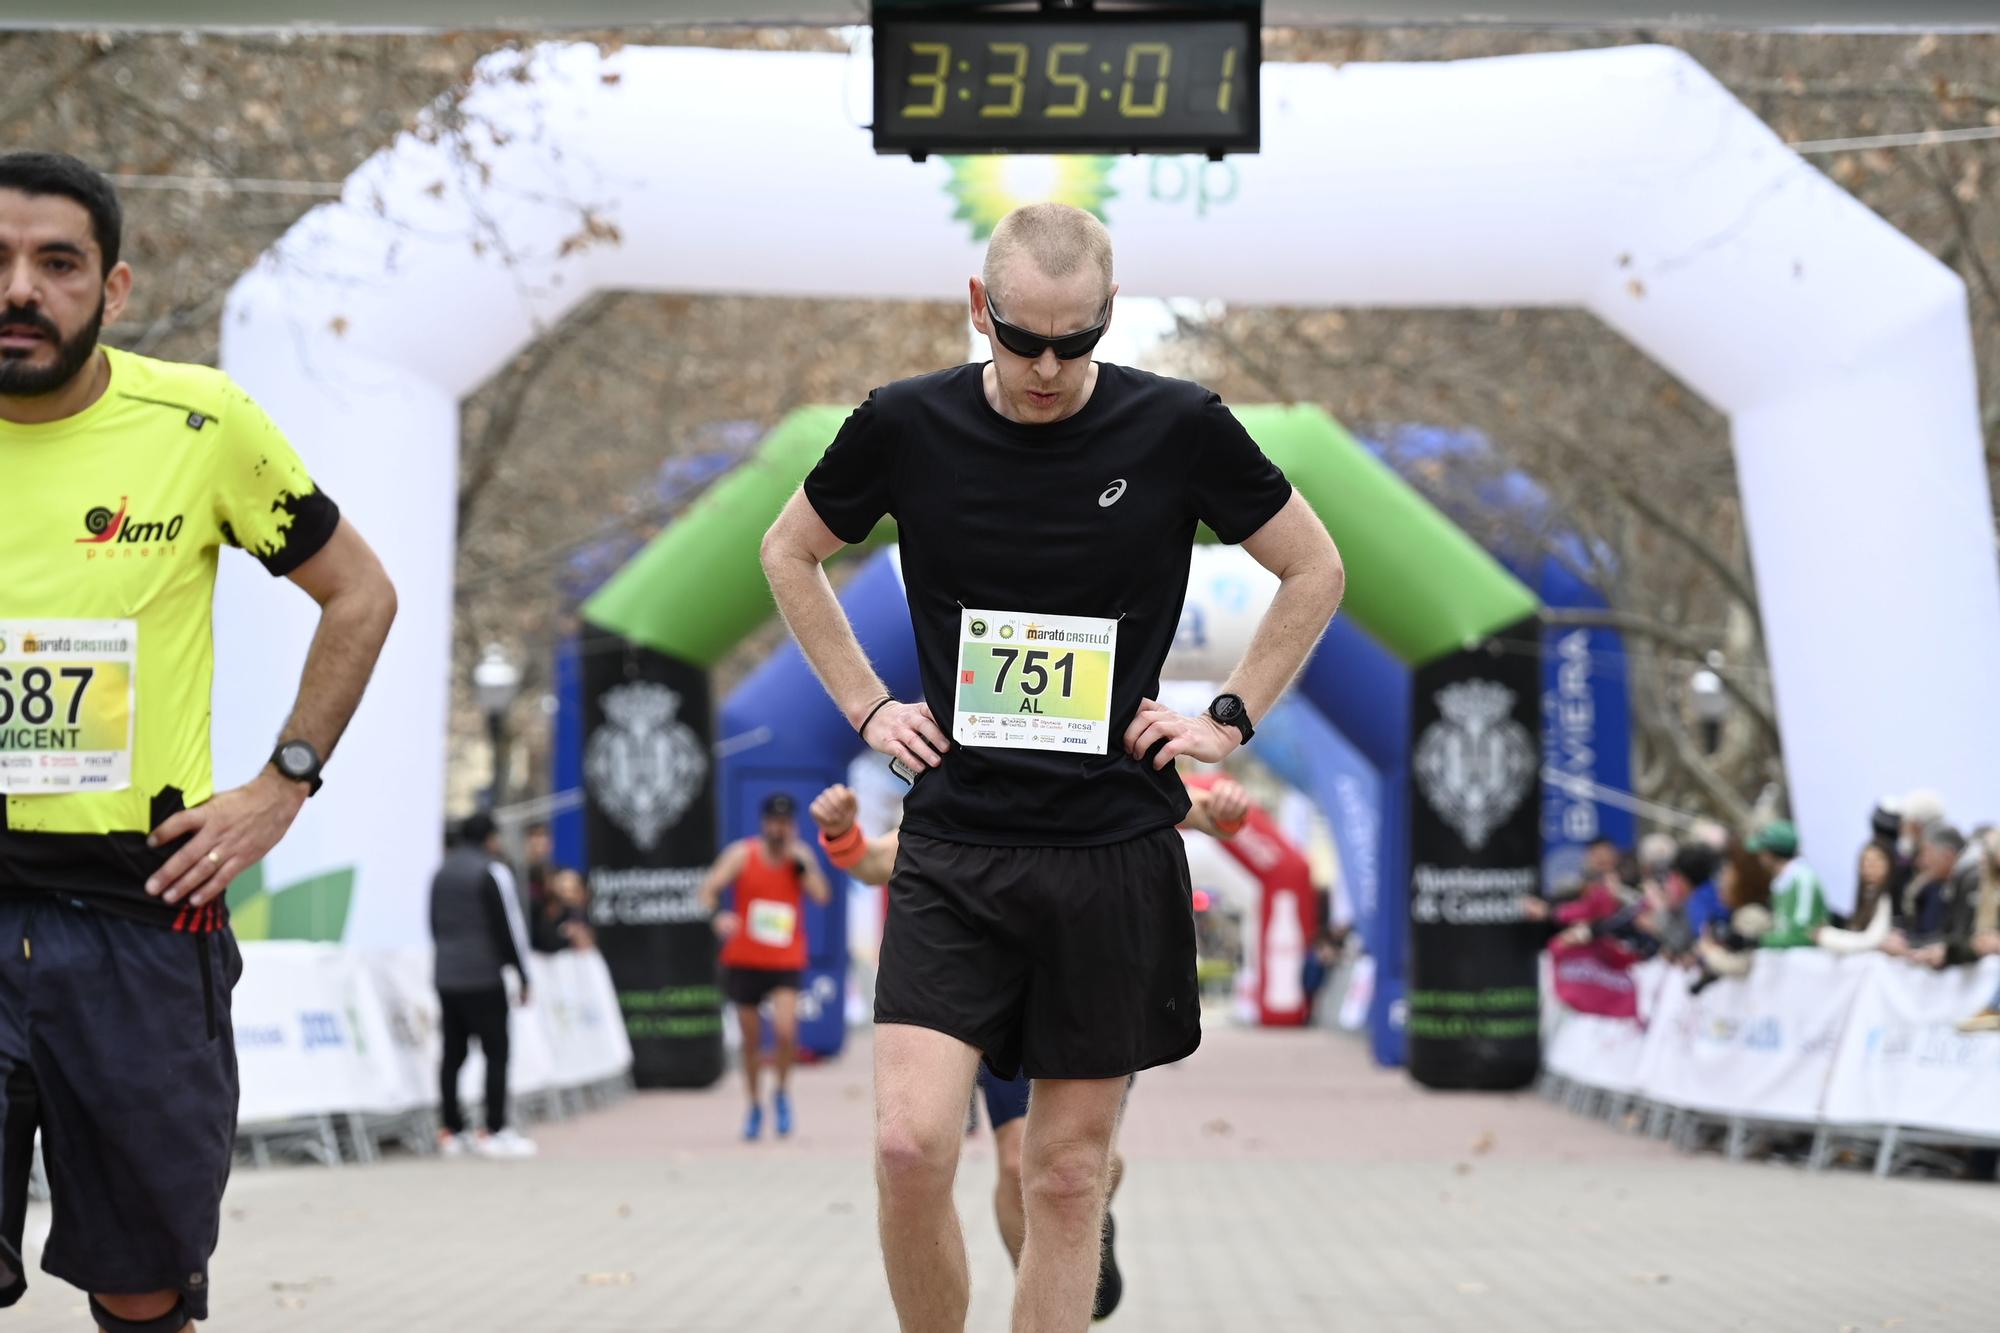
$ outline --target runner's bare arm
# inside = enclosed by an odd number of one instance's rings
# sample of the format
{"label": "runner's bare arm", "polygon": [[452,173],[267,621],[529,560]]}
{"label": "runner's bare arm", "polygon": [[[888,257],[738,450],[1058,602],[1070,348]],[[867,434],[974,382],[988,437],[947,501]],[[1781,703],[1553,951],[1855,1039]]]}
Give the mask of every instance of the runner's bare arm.
{"label": "runner's bare arm", "polygon": [[893,873],[899,845],[899,834],[892,831],[879,837],[867,839],[865,856],[847,871],[853,878],[870,885],[885,885]]}
{"label": "runner's bare arm", "polygon": [[1233,838],[1240,830],[1249,805],[1248,795],[1238,783],[1226,778],[1219,781],[1211,788],[1190,788],[1189,793],[1191,804],[1190,814],[1179,825],[1222,840]]}
{"label": "runner's bare arm", "polygon": [[801,868],[801,886],[806,895],[816,903],[824,906],[831,901],[831,890],[817,857],[804,843],[794,839],[794,854],[798,857]]}
{"label": "runner's bare arm", "polygon": [[917,769],[937,766],[949,745],[925,702],[895,703],[874,711],[889,692],[865,656],[821,566],[845,544],[828,528],[801,490],[794,495],[762,541],[761,560],[779,610],[828,693],[854,727],[867,726],[861,738],[874,749]]}
{"label": "runner's bare arm", "polygon": [[747,860],[747,843],[740,839],[726,847],[709,870],[697,890],[697,901],[704,913],[712,914],[716,911],[723,888],[732,883],[743,873]]}
{"label": "runner's bare arm", "polygon": [[1244,550],[1280,579],[1280,586],[1263,616],[1246,653],[1221,690],[1242,698],[1253,722],[1265,716],[1291,684],[1339,608],[1345,592],[1345,569],[1336,545],[1309,504],[1295,489],[1285,506],[1242,544]]}
{"label": "runner's bare arm", "polygon": [[[1246,551],[1280,579],[1280,586],[1263,616],[1246,653],[1221,690],[1241,697],[1253,725],[1264,717],[1289,686],[1339,607],[1345,588],[1345,571],[1337,549],[1318,517],[1296,489],[1281,510],[1241,544]],[[1152,761],[1161,769],[1183,753],[1208,762],[1217,762],[1241,744],[1241,734],[1203,714],[1190,719],[1152,700],[1143,700],[1125,735],[1126,750],[1143,759],[1157,742],[1166,741]]]}
{"label": "runner's bare arm", "polygon": [[[836,839],[853,828],[858,810],[858,800],[852,790],[841,783],[825,788],[811,803],[810,812],[827,839]],[[892,874],[899,844],[899,835],[892,831],[882,836],[865,840],[862,857],[846,869],[846,873],[861,882],[873,885],[884,885]]]}
{"label": "runner's bare arm", "polygon": [[[325,759],[331,755],[357,709],[396,612],[396,593],[374,552],[349,521],[342,519],[324,546],[288,576],[320,605],[321,613],[292,712],[279,734],[281,739],[304,739]],[[268,765],[251,782],[165,820],[149,837],[156,847],[191,834],[186,844],[147,883],[147,891],[170,903],[202,905],[221,895],[238,875],[262,859],[284,836],[308,796],[307,788]]]}

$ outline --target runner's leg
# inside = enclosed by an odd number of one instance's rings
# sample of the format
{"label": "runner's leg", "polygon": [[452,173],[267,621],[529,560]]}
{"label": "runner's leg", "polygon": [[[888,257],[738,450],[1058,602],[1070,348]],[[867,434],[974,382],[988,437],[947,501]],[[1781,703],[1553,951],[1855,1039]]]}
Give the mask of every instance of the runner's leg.
{"label": "runner's leg", "polygon": [[1022,1147],[1026,1120],[1016,1119],[995,1128],[994,1135],[998,1168],[995,1195],[995,1211],[1001,1237],[1015,1266],[1019,1267],[1025,1235],[1026,1223],[1022,1178]]}
{"label": "runner's leg", "polygon": [[771,995],[772,1018],[774,1031],[776,1085],[781,1094],[788,1090],[791,1071],[795,1060],[798,1037],[798,1020],[797,1013],[798,991],[788,987],[774,990]]}
{"label": "runner's leg", "polygon": [[738,1003],[737,1013],[742,1042],[742,1062],[749,1107],[756,1108],[761,1104],[761,1075],[763,1066],[761,1013],[757,1005]]}
{"label": "runner's leg", "polygon": [[1106,1200],[1111,1147],[1126,1086],[1125,1078],[1098,1080],[1036,1079],[1024,1140],[1023,1175],[1027,1230],[1017,1283],[1013,1322],[1014,1333],[1073,1333],[1088,1326],[1099,1272],[1102,1224]]}
{"label": "runner's leg", "polygon": [[973,1047],[935,1030],[904,1024],[879,1024],[876,1037],[876,1169],[880,1207],[880,1232],[889,1284],[903,1333],[963,1333],[969,1300],[969,1276],[964,1241],[952,1195],[965,1114],[979,1054]]}
{"label": "runner's leg", "polygon": [[[172,1311],[180,1304],[183,1295],[178,1291],[160,1291],[141,1295],[126,1295],[94,1294],[94,1299],[113,1317],[141,1324],[158,1319]],[[189,1322],[182,1325],[179,1333],[186,1333],[194,1328],[194,1324]]]}

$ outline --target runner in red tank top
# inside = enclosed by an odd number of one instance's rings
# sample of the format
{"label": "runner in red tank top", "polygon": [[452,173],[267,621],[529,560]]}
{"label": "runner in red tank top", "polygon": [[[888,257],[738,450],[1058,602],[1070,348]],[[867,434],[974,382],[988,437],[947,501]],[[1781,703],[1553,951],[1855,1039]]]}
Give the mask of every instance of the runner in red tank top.
{"label": "runner in red tank top", "polygon": [[[742,1035],[743,1065],[749,1102],[743,1137],[753,1140],[761,1135],[762,1022],[760,1008],[768,999],[772,1010],[777,1085],[773,1105],[778,1135],[790,1135],[794,1119],[787,1089],[797,1043],[797,998],[808,955],[803,916],[803,898],[825,905],[831,893],[816,857],[799,836],[795,825],[796,803],[791,796],[776,792],[763,801],[760,835],[730,844],[713,865],[698,892],[702,909],[711,913],[723,946],[722,992],[736,1007]],[[716,912],[725,886],[734,888],[732,910]]]}

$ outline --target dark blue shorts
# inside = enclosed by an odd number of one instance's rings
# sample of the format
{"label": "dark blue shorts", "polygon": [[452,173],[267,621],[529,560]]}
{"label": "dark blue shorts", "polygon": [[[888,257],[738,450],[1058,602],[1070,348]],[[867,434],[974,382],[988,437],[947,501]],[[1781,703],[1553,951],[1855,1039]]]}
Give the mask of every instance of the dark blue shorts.
{"label": "dark blue shorts", "polygon": [[242,960],[230,933],[181,934],[51,898],[0,898],[0,1307],[16,1303],[27,1287],[21,1251],[34,1133],[40,1128],[53,1217],[42,1269],[86,1292],[115,1295],[180,1290],[194,1319],[207,1318],[208,1262],[218,1240],[221,1202],[232,1161],[238,1102],[237,1069],[229,1002]]}
{"label": "dark blue shorts", "polygon": [[978,1081],[986,1104],[990,1128],[995,1131],[1011,1121],[1025,1117],[1028,1111],[1031,1081],[1023,1072],[1011,1080],[1002,1080],[988,1069],[982,1060],[978,1073]]}

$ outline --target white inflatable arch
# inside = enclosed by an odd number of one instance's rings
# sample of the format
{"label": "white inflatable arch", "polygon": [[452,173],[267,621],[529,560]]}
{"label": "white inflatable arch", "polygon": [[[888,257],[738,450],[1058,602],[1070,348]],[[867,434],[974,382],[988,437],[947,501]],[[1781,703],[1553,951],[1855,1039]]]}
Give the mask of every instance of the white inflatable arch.
{"label": "white inflatable arch", "polygon": [[[222,360],[291,434],[327,488],[387,558],[404,609],[370,698],[302,826],[274,857],[272,883],[358,865],[350,943],[397,944],[422,935],[422,899],[442,814],[454,542],[452,518],[460,400],[590,292],[628,290],[959,299],[982,254],[974,223],[1002,212],[1035,175],[1110,221],[1125,294],[1327,306],[1572,306],[1591,310],[1713,402],[1731,421],[1795,807],[1808,853],[1838,880],[1877,795],[1925,783],[1969,814],[2000,815],[2000,711],[1991,706],[2000,599],[1965,296],[1956,276],[1809,166],[1685,54],[1653,46],[1427,65],[1270,65],[1264,74],[1264,153],[1215,165],[1192,159],[906,161],[873,156],[865,131],[867,64],[837,56],[562,45],[490,60],[469,104],[475,166],[434,133],[409,134],[358,170],[341,200],[307,215],[234,289],[223,321]],[[312,608],[297,597],[275,597],[232,560],[218,616],[221,773],[246,774],[261,760],[296,680]]]}

